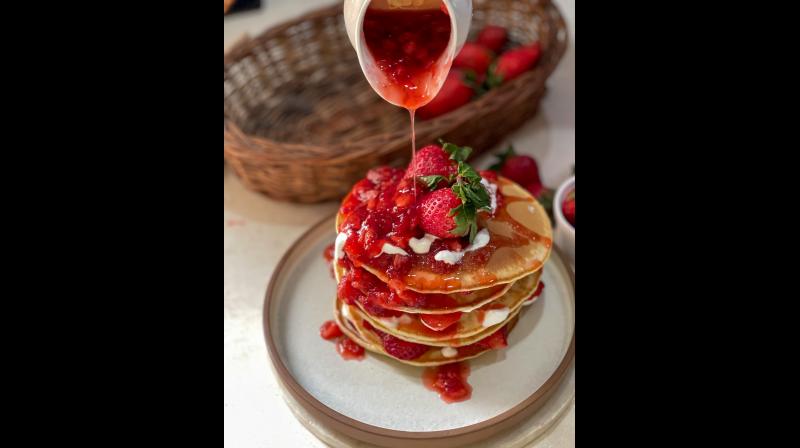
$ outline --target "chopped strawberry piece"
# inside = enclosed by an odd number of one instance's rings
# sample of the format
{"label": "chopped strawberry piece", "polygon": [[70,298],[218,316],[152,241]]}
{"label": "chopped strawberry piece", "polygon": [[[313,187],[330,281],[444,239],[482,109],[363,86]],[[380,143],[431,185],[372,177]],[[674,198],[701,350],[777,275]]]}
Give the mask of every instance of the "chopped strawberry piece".
{"label": "chopped strawberry piece", "polygon": [[496,349],[503,348],[508,346],[507,339],[506,331],[506,327],[503,327],[491,335],[486,338],[482,340],[477,343],[488,349]]}
{"label": "chopped strawberry piece", "polygon": [[336,322],[329,320],[324,323],[320,328],[320,334],[323,339],[330,340],[342,336],[342,332]]}
{"label": "chopped strawberry piece", "polygon": [[470,372],[469,365],[465,362],[458,362],[435,367],[430,367],[425,369],[422,376],[423,382],[426,388],[436,391],[442,400],[448,403],[458,402],[466,400],[471,397],[472,387],[466,382]]}
{"label": "chopped strawberry piece", "polygon": [[429,346],[424,345],[402,340],[391,335],[380,332],[380,334],[383,344],[384,349],[389,355],[402,360],[410,360],[418,358],[423,354],[428,351]]}
{"label": "chopped strawberry piece", "polygon": [[360,360],[364,358],[364,348],[359,345],[349,338],[345,336],[338,341],[336,348],[338,353],[346,360]]}

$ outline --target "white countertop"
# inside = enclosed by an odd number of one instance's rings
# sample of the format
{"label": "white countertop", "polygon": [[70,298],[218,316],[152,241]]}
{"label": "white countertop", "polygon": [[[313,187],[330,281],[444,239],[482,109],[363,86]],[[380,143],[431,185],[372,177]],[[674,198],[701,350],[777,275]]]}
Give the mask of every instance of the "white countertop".
{"label": "white countertop", "polygon": [[[337,204],[299,205],[274,201],[245,189],[240,181],[226,166],[224,170],[224,441],[226,448],[301,447],[325,447],[298,422],[282,399],[280,387],[270,369],[261,324],[262,303],[268,280],[279,259],[295,239],[314,223],[337,210]],[[574,129],[575,103],[574,0],[555,0],[565,17],[570,33],[569,49],[548,82],[548,91],[536,116],[497,147],[496,152],[512,141],[518,153],[530,154],[538,161],[544,185],[554,188],[569,177],[575,158],[575,140]],[[255,35],[267,27],[297,16],[306,11],[333,3],[327,0],[262,0],[262,10],[238,14],[224,19],[224,42],[226,48],[244,33]],[[574,404],[554,427],[535,443],[536,448],[566,448],[575,446],[574,429]],[[484,168],[491,164],[492,156],[484,155],[475,162],[478,167]]]}

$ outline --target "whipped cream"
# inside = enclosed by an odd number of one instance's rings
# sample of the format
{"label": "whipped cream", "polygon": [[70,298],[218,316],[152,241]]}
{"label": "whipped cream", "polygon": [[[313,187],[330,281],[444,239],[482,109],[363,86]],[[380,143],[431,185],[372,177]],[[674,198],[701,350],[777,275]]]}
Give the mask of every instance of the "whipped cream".
{"label": "whipped cream", "polygon": [[342,259],[344,256],[343,248],[347,240],[348,236],[345,232],[340,232],[337,236],[335,241],[334,248],[334,259],[337,260]]}
{"label": "whipped cream", "polygon": [[491,213],[493,215],[497,208],[497,185],[489,182],[485,178],[481,178],[481,183],[486,189],[489,194],[490,199]]}
{"label": "whipped cream", "polygon": [[447,358],[451,358],[456,357],[458,353],[457,349],[450,347],[443,347],[441,350],[442,355]]}
{"label": "whipped cream", "polygon": [[510,313],[510,310],[507,306],[502,308],[486,310],[484,317],[482,324],[486,328],[496,325],[505,321]]}
{"label": "whipped cream", "polygon": [[412,319],[406,314],[403,314],[399,317],[394,317],[380,318],[379,320],[385,325],[393,329],[397,329],[398,325],[402,324],[406,325],[411,323]]}
{"label": "whipped cream", "polygon": [[435,261],[442,261],[448,264],[455,264],[461,261],[464,255],[464,251],[455,251],[443,250],[436,253],[434,257]]}
{"label": "whipped cream", "polygon": [[343,303],[342,302],[341,312],[342,316],[347,320],[350,321],[354,321],[354,320],[350,312],[350,308],[347,304]]}
{"label": "whipped cream", "polygon": [[434,257],[435,260],[444,262],[448,264],[455,264],[460,262],[466,252],[474,251],[486,246],[490,240],[490,235],[487,229],[481,229],[476,235],[472,244],[462,251],[455,251],[443,250],[436,253]]}
{"label": "whipped cream", "polygon": [[397,254],[406,256],[410,255],[406,251],[399,247],[393,245],[389,243],[384,243],[382,247],[381,252],[376,256],[379,256],[385,253],[386,254],[394,255]]}
{"label": "whipped cream", "polygon": [[439,238],[430,234],[426,233],[423,238],[419,239],[413,237],[409,239],[409,246],[415,253],[420,254],[426,254],[430,251],[430,247],[433,241]]}

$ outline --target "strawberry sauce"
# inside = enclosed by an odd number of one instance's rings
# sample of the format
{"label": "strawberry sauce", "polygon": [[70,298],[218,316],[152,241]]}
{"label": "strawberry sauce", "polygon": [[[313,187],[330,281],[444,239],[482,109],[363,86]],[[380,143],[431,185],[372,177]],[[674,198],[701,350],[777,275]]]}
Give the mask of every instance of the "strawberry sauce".
{"label": "strawberry sauce", "polygon": [[363,28],[366,45],[378,68],[384,76],[379,93],[394,103],[412,111],[428,103],[435,95],[440,87],[434,80],[436,70],[441,68],[438,64],[450,40],[451,24],[449,16],[442,9],[425,9],[421,10],[403,9],[381,9],[370,7],[365,14]]}
{"label": "strawberry sauce", "polygon": [[342,358],[346,360],[361,360],[365,358],[364,352],[364,348],[357,344],[346,336],[341,337],[336,344],[336,349]]}
{"label": "strawberry sauce", "polygon": [[[413,195],[414,178],[405,176],[405,170],[388,167],[381,167],[368,171],[366,178],[356,183],[350,193],[343,202],[339,213],[344,217],[337,230],[349,234],[343,250],[356,268],[366,264],[384,273],[390,280],[397,280],[398,291],[415,280],[408,275],[413,268],[439,274],[445,283],[440,289],[454,290],[461,284],[457,277],[446,276],[459,270],[472,272],[479,276],[502,240],[492,241],[484,248],[466,253],[461,263],[451,264],[435,260],[435,254],[442,250],[462,250],[470,244],[467,238],[443,238],[434,240],[427,254],[415,254],[408,245],[410,237],[422,238],[425,233],[420,227],[420,212]],[[384,242],[406,250],[409,256],[382,253]],[[503,245],[521,246],[529,243],[533,236],[508,240]],[[498,204],[504,200],[498,190],[497,195]],[[489,284],[493,281],[489,277],[485,282]]]}
{"label": "strawberry sauce", "polygon": [[[443,3],[439,9],[383,9],[370,7],[365,14],[363,28],[365,42],[376,66],[383,76],[377,89],[379,94],[393,104],[406,108],[409,112],[411,127],[412,158],[416,155],[415,144],[415,111],[429,102],[435,97],[441,87],[448,68],[441,59],[450,40],[451,22]],[[417,196],[416,185],[412,185],[413,197]]]}
{"label": "strawberry sauce", "polygon": [[470,399],[472,392],[472,386],[466,381],[470,373],[470,368],[468,362],[459,362],[433,367],[429,367],[424,370],[422,376],[422,380],[425,387],[438,393],[441,399],[447,403],[461,402]]}

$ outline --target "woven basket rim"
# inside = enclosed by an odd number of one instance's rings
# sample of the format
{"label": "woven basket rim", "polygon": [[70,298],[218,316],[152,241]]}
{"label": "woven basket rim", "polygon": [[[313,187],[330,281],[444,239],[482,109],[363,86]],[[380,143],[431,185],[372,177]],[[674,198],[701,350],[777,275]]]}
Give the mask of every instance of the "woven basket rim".
{"label": "woven basket rim", "polygon": [[[359,139],[357,143],[349,144],[345,142],[330,144],[296,143],[245,133],[232,119],[224,118],[225,151],[239,158],[257,157],[263,161],[295,163],[304,160],[312,160],[316,163],[333,165],[341,163],[368,152],[382,154],[393,152],[389,145],[365,146],[364,143],[374,139],[390,142],[409,137],[407,132],[400,131]],[[555,56],[510,82],[488,92],[470,103],[471,108],[479,109],[490,103],[494,97],[529,83],[536,83],[538,88],[542,88],[548,78],[558,65],[569,45],[568,33],[559,39],[558,30],[566,30],[566,23],[562,14],[549,0],[543,0],[541,5],[555,26],[550,27],[552,46],[547,50]],[[299,17],[269,28],[253,38],[240,41],[225,53],[225,65],[233,64],[238,60],[252,55],[258,43],[281,34],[287,29],[314,18],[325,17],[338,17],[342,11],[342,5],[333,5],[315,9]],[[417,134],[424,133],[427,128],[439,127],[442,135],[470,118],[467,114],[453,114],[458,110],[417,124]],[[302,155],[292,157],[300,152],[291,151],[292,148],[317,149],[321,153],[330,153],[328,157]],[[266,152],[257,145],[280,145],[290,150],[281,152]],[[456,142],[462,144],[469,144],[469,142]],[[229,145],[228,141],[237,142]],[[441,127],[444,122],[447,126]]]}

